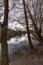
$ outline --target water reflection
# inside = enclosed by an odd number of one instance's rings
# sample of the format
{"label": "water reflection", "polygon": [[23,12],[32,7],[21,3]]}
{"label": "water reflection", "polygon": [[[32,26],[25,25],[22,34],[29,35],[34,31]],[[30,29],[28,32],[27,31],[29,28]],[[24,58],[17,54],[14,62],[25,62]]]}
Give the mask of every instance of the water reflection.
{"label": "water reflection", "polygon": [[[9,58],[12,58],[13,54],[19,51],[17,50],[20,49],[21,51],[23,40],[25,40],[25,37],[24,36],[20,38],[16,37],[17,38],[11,38],[11,39],[7,41],[8,45],[8,50]],[[1,59],[1,43],[0,45],[0,61]],[[19,44],[20,43],[22,44]]]}
{"label": "water reflection", "polygon": [[[18,37],[14,38],[12,38],[6,42],[9,44],[17,44],[23,41],[26,41],[27,39],[28,38],[23,36],[19,38]],[[26,35],[25,34],[25,36],[26,36]]]}

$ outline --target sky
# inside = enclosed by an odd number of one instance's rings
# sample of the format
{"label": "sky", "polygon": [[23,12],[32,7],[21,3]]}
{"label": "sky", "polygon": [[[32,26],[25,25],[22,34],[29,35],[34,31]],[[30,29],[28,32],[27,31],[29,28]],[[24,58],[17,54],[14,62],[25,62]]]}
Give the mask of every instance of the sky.
{"label": "sky", "polygon": [[[14,8],[11,10],[10,10],[9,14],[9,19],[8,24],[8,28],[10,28],[14,30],[16,28],[23,29],[21,30],[25,29],[24,30],[26,29],[20,24],[16,21],[14,19],[18,20],[22,18],[23,16],[24,18],[24,12],[20,12],[20,11],[25,11],[22,9],[17,9],[19,8],[23,8],[23,5],[18,5],[21,4],[22,4],[22,0],[17,1],[15,0],[15,3],[14,0],[12,1],[13,0],[9,0],[9,9],[10,9],[15,5],[13,4],[16,4]],[[4,7],[0,7],[0,13],[4,13]],[[0,22],[3,22],[4,18],[4,15],[0,18]],[[31,10],[32,8],[30,4]],[[32,9],[31,11],[33,11]],[[30,3],[31,3],[31,2],[30,1]],[[15,8],[16,7],[18,8]],[[19,11],[19,12],[18,12],[18,11]]]}

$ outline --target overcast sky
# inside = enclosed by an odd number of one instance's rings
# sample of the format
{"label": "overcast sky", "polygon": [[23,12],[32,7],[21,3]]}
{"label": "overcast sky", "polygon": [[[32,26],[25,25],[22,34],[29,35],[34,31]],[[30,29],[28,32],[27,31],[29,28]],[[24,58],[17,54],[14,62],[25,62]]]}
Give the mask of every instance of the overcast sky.
{"label": "overcast sky", "polygon": [[[9,9],[10,9],[12,8],[14,4],[17,4],[15,6],[12,10],[10,10],[9,15],[8,27],[12,29],[15,29],[16,27],[21,29],[25,29],[23,26],[13,19],[19,20],[17,19],[19,19],[23,17],[24,17],[24,12],[20,12],[21,11],[23,11],[23,9],[19,9],[15,8],[16,7],[21,8],[23,8],[23,5],[18,5],[21,4],[22,4],[22,0],[17,1],[15,0],[15,1],[14,3],[14,0],[12,1],[13,0],[9,0]],[[0,7],[0,14],[3,13],[4,13],[4,10],[3,12],[4,8]],[[0,22],[3,22],[3,18],[4,20],[3,15],[0,19]],[[31,5],[31,1],[30,3],[31,11],[33,11]],[[1,2],[1,0],[0,0],[0,4]],[[28,1],[29,1],[30,0],[28,0]],[[16,12],[16,13],[15,14],[15,12]],[[18,11],[19,11],[19,12],[18,12]]]}

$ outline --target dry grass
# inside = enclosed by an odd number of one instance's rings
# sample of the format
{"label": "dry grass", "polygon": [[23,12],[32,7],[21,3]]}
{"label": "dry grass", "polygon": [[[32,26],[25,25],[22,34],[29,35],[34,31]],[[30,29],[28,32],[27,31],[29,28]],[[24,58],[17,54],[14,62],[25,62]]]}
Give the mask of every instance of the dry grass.
{"label": "dry grass", "polygon": [[10,63],[10,65],[43,65],[43,45],[39,46],[40,45],[36,46],[35,45],[35,49],[31,51],[28,51],[23,54],[19,54],[15,55],[15,56]]}
{"label": "dry grass", "polygon": [[22,54],[21,52],[14,55],[14,58],[13,56],[12,60],[9,65],[43,65],[43,45],[39,46],[41,45],[39,45],[35,46],[35,48],[31,51],[26,51]]}

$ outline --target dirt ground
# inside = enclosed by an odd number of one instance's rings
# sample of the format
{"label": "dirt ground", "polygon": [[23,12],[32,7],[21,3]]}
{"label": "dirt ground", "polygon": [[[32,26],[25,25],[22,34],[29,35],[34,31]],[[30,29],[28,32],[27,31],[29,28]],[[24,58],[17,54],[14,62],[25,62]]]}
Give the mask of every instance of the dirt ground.
{"label": "dirt ground", "polygon": [[35,49],[31,51],[28,51],[23,54],[19,54],[14,57],[10,63],[10,65],[43,65],[43,45],[39,45],[35,46]]}

